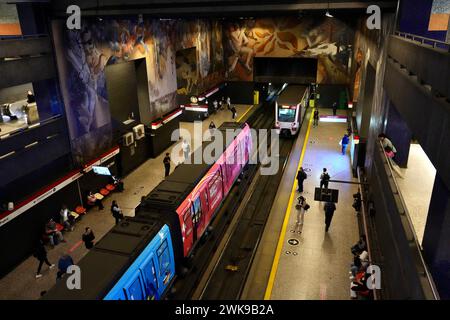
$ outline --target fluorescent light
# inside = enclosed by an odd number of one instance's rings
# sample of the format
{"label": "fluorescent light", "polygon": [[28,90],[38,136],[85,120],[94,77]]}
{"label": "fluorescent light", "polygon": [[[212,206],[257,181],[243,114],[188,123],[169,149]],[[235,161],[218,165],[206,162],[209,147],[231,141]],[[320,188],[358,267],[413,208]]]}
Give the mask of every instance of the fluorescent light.
{"label": "fluorescent light", "polygon": [[332,16],[328,10],[327,10],[325,14],[327,17],[332,18],[333,18],[333,14]]}

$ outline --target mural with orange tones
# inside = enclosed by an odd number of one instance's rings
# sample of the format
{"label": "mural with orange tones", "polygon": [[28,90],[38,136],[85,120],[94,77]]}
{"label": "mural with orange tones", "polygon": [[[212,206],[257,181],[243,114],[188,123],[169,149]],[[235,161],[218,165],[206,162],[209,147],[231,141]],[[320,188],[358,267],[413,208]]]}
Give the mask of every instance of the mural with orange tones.
{"label": "mural with orange tones", "polygon": [[262,18],[247,20],[239,20],[226,23],[224,27],[224,42],[226,70],[226,75],[229,80],[253,81],[253,57],[314,57],[318,59],[318,66],[317,83],[324,83],[349,84],[349,73],[352,45],[354,37],[354,32],[351,27],[338,19],[320,18],[315,19],[311,18],[280,17],[276,18]]}

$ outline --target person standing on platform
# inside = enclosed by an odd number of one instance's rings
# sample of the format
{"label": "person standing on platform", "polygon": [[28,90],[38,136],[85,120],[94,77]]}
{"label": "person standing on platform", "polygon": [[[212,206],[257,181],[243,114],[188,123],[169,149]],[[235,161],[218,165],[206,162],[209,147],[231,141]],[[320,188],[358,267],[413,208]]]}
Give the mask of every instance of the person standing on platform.
{"label": "person standing on platform", "polygon": [[325,187],[325,190],[328,190],[328,185],[330,178],[329,174],[328,173],[326,168],[323,168],[323,172],[320,177],[320,189],[322,190],[323,187]]}
{"label": "person standing on platform", "polygon": [[95,236],[91,228],[90,227],[86,227],[85,229],[85,233],[83,233],[82,237],[82,241],[84,242],[86,249],[91,249],[93,246],[93,242],[95,238]]}
{"label": "person standing on platform", "polygon": [[337,106],[338,108],[337,102],[334,102],[332,106],[333,112],[333,116],[336,116],[337,112]]}
{"label": "person standing on platform", "polygon": [[114,199],[112,203],[111,210],[112,214],[115,219],[115,223],[116,225],[119,224],[120,220],[122,220],[124,217],[122,213],[122,211],[115,200]]}
{"label": "person standing on platform", "polygon": [[48,261],[47,254],[47,252],[44,245],[42,241],[39,241],[39,243],[33,256],[39,260],[39,264],[36,275],[36,279],[42,277],[41,270],[44,263],[45,262],[49,267],[49,269],[52,269],[56,266]]}
{"label": "person standing on platform", "polygon": [[165,177],[167,177],[169,175],[170,171],[170,164],[171,160],[169,154],[170,153],[166,153],[164,159],[163,158],[163,162],[165,169]]}
{"label": "person standing on platform", "polygon": [[346,154],[346,150],[349,142],[349,137],[347,133],[345,133],[341,141],[342,151],[342,155],[345,155]]}
{"label": "person standing on platform", "polygon": [[302,196],[301,195],[298,199],[298,204],[296,205],[297,213],[296,228],[298,233],[301,233],[303,228],[304,220],[304,216],[306,212],[310,207],[309,204],[306,203],[306,198],[305,198]]}
{"label": "person standing on platform", "polygon": [[314,127],[318,126],[319,120],[319,113],[318,108],[316,108],[313,114],[313,127]]}
{"label": "person standing on platform", "polygon": [[184,153],[184,158],[186,161],[189,157],[190,153],[190,146],[186,139],[184,139],[182,145],[183,155]]}
{"label": "person standing on platform", "polygon": [[231,101],[230,97],[227,97],[226,101],[227,107],[230,111],[231,108]]}
{"label": "person standing on platform", "polygon": [[300,167],[300,169],[297,174],[296,178],[298,183],[298,187],[297,192],[298,190],[301,194],[303,191],[303,183],[306,178],[307,180],[307,175],[304,170],[303,167]]}
{"label": "person standing on platform", "polygon": [[234,120],[236,118],[237,112],[235,107],[233,105],[230,109],[230,110],[232,113],[232,119]]}
{"label": "person standing on platform", "polygon": [[213,101],[213,106],[215,111],[218,111],[219,105],[218,106],[218,101],[216,100]]}
{"label": "person standing on platform", "polygon": [[332,202],[327,202],[324,207],[325,215],[325,232],[328,232],[333,216],[336,209],[336,207],[334,203]]}
{"label": "person standing on platform", "polygon": [[61,210],[60,211],[60,221],[63,226],[64,226],[65,230],[68,230],[73,231],[73,227],[74,228],[70,222],[69,215],[69,211],[66,205],[63,205]]}

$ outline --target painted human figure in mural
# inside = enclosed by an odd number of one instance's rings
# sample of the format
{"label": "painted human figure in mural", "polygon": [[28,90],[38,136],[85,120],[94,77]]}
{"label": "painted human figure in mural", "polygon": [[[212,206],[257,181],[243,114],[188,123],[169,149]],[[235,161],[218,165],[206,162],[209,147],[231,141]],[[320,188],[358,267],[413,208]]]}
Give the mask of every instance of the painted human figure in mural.
{"label": "painted human figure in mural", "polygon": [[211,61],[210,56],[210,35],[209,26],[204,22],[199,24],[199,29],[197,43],[198,43],[199,65],[199,71],[202,78],[206,77],[209,73]]}
{"label": "painted human figure in mural", "polygon": [[231,24],[230,30],[229,45],[233,52],[229,66],[228,72],[231,73],[235,70],[236,65],[239,61],[241,54],[245,55],[245,60],[243,65],[248,72],[251,72],[252,69],[250,65],[250,62],[253,55],[253,49],[247,46],[249,41],[245,33],[245,28],[240,28],[238,24]]}

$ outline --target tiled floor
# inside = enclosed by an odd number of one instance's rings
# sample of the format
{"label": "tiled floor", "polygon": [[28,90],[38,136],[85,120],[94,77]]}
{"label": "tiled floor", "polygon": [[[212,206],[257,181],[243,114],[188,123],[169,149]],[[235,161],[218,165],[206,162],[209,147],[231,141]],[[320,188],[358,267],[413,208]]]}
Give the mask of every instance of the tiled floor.
{"label": "tiled floor", "polygon": [[[125,215],[134,215],[134,210],[143,195],[148,194],[164,177],[164,169],[163,162],[164,152],[158,157],[147,161],[124,179],[125,189],[123,193],[113,194],[104,201],[105,208],[102,212],[94,208],[76,225],[75,230],[64,234],[67,243],[63,243],[48,251],[48,257],[51,262],[57,264],[59,257],[63,254],[69,252],[75,263],[85,255],[87,251],[81,241],[81,236],[86,226],[90,226],[93,230],[98,241],[114,224],[114,220],[109,210],[112,200],[117,200]],[[0,280],[0,299],[38,299],[41,292],[47,290],[53,286],[56,280],[57,267],[50,271],[47,266],[43,266],[43,278],[35,279],[38,262],[34,257],[29,257],[13,271]],[[202,123],[203,132],[207,130],[212,119],[218,128],[224,121],[232,121],[231,112],[223,110],[213,115]],[[252,112],[253,106],[237,105],[238,121],[242,117]],[[180,127],[192,132],[194,124],[182,122]],[[173,163],[177,163],[178,159],[172,159]],[[169,153],[174,145],[167,150]]]}
{"label": "tiled floor", "polygon": [[[305,215],[303,231],[301,234],[295,233],[296,212],[295,201],[290,209],[290,215],[278,265],[273,284],[270,299],[315,300],[350,299],[349,290],[350,283],[348,271],[352,258],[350,248],[359,238],[356,213],[352,207],[353,199],[352,195],[357,192],[357,185],[337,183],[330,183],[329,188],[339,189],[339,201],[336,205],[337,209],[334,215],[329,232],[325,233],[323,203],[314,201],[314,188],[319,186],[319,178],[323,168],[327,167],[332,180],[357,181],[352,177],[349,150],[345,156],[341,154],[339,142],[348,127],[345,123],[329,123],[321,122],[317,128],[311,128],[302,165],[309,176],[304,183],[304,195],[311,207]],[[260,245],[261,255],[256,257],[261,265],[261,270],[268,269],[263,264],[272,266],[276,244],[273,240],[279,238],[280,234],[272,229],[275,223],[268,222],[266,230],[270,235],[265,234]],[[263,271],[259,277],[256,269],[251,279],[256,284],[253,289],[250,283],[245,299],[261,299],[266,289],[268,277]],[[287,242],[292,239],[298,240],[298,245],[292,245]],[[284,199],[289,199],[292,183],[288,186],[289,195],[284,195]],[[278,211],[278,219],[284,219],[284,210],[280,216]],[[321,113],[324,115],[332,111],[324,109]],[[303,132],[298,139],[304,139]],[[295,192],[295,200],[300,194]],[[300,145],[297,140],[296,147]]]}
{"label": "tiled floor", "polygon": [[423,235],[426,223],[432,192],[436,174],[436,170],[419,144],[411,144],[407,169],[400,169],[403,174],[403,179],[394,174],[396,180],[403,198],[405,202],[419,242],[422,243]]}

